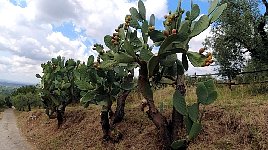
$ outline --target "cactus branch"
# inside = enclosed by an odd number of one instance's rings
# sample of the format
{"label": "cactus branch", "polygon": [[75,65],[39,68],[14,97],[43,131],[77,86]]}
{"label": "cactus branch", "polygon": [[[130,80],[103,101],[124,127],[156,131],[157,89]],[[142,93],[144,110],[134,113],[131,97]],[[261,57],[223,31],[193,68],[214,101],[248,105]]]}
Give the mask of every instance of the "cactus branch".
{"label": "cactus branch", "polygon": [[[175,108],[176,107],[173,107],[172,116],[171,125],[170,123],[171,129],[172,141],[177,140],[178,140],[179,136],[179,131],[181,131],[183,127],[183,115],[178,112]],[[182,96],[185,96],[186,90],[185,86],[184,75],[177,75],[177,76],[176,90],[178,90]]]}

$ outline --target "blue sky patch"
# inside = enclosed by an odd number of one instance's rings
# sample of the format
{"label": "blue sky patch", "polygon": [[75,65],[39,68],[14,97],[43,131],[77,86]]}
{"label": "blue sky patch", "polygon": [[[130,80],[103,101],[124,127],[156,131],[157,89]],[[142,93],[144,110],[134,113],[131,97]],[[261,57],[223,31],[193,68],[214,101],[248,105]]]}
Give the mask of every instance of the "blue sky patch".
{"label": "blue sky patch", "polygon": [[25,0],[10,0],[10,2],[16,6],[19,6],[23,8],[27,7],[27,4]]}

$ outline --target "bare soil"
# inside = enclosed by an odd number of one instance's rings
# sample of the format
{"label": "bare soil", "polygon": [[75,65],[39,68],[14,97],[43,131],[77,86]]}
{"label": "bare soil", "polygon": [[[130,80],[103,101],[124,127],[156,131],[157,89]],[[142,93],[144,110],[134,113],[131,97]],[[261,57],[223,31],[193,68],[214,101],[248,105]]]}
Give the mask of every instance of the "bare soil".
{"label": "bare soil", "polygon": [[13,109],[7,109],[0,115],[2,115],[2,119],[0,121],[0,149],[3,150],[30,150],[32,149],[30,145],[27,142],[24,137],[21,136],[18,128],[16,122],[16,118],[14,114]]}

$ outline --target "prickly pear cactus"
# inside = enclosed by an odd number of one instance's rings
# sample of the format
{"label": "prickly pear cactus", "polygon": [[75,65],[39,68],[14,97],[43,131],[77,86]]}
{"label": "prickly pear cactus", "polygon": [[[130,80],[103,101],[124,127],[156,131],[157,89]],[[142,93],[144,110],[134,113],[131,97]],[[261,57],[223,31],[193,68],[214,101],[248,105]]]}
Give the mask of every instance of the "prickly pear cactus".
{"label": "prickly pear cactus", "polygon": [[[134,74],[134,69],[137,65],[135,63],[131,64],[121,63],[116,62],[114,59],[118,57],[118,59],[125,59],[121,56],[117,56],[113,50],[105,51],[103,46],[95,43],[93,50],[96,50],[99,54],[95,63],[94,60],[94,56],[89,56],[87,64],[84,63],[79,66],[75,72],[76,78],[75,82],[81,91],[81,95],[82,97],[80,101],[87,107],[91,104],[96,104],[102,106],[101,117],[101,122],[103,133],[103,140],[107,141],[111,140],[114,142],[118,142],[122,137],[120,132],[115,129],[115,124],[121,122],[124,116],[124,111],[125,101],[127,97],[131,90],[135,85],[132,81]],[[119,34],[115,34],[112,36],[106,36],[104,40],[110,43],[109,47],[114,48],[118,45]],[[114,101],[117,105],[115,113],[113,112],[111,107]],[[116,136],[110,133],[116,133],[121,136]]]}
{"label": "prickly pear cactus", "polygon": [[[125,22],[119,25],[112,35],[106,35],[104,38],[105,45],[111,50],[103,51],[98,47],[95,48],[99,53],[103,61],[99,68],[111,70],[117,66],[126,66],[139,67],[139,80],[138,85],[140,91],[149,104],[149,109],[148,116],[152,119],[156,126],[164,127],[163,129],[159,128],[160,132],[163,137],[163,145],[171,144],[168,140],[177,138],[167,136],[168,129],[164,129],[167,121],[165,117],[161,115],[154,105],[153,96],[152,85],[159,83],[176,85],[176,90],[173,96],[173,104],[176,111],[183,116],[186,125],[188,136],[182,140],[175,140],[171,146],[175,149],[187,146],[189,141],[195,138],[201,130],[201,120],[199,110],[199,105],[208,105],[217,99],[217,93],[212,81],[203,82],[198,84],[197,91],[198,101],[191,106],[187,106],[185,100],[185,88],[183,76],[185,70],[187,71],[189,66],[187,62],[191,62],[194,67],[202,67],[207,66],[213,63],[211,53],[203,54],[205,49],[200,50],[200,52],[193,52],[189,51],[189,41],[194,37],[198,35],[209,27],[221,14],[227,6],[227,4],[219,4],[218,0],[213,1],[207,15],[200,16],[200,9],[198,5],[191,2],[191,10],[186,11],[181,8],[181,0],[179,2],[177,10],[166,15],[163,24],[166,29],[162,31],[155,29],[155,16],[151,15],[148,21],[146,17],[146,8],[141,0],[138,3],[138,8],[133,7],[129,9],[130,14],[125,16]],[[152,48],[158,48],[158,53],[153,55]],[[148,45],[148,39],[153,41],[153,45]],[[181,53],[182,59],[176,58],[178,53]],[[137,35],[141,31],[141,38]]]}
{"label": "prickly pear cactus", "polygon": [[74,83],[75,80],[74,71],[76,69],[80,62],[79,61],[75,62],[72,58],[66,61],[63,57],[58,56],[57,58],[52,58],[50,62],[49,60],[48,62],[41,65],[43,69],[43,76],[42,76],[38,74],[36,76],[37,78],[41,78],[41,90],[40,94],[43,102],[46,108],[46,113],[50,116],[55,112],[59,110],[63,111],[63,114],[66,106],[73,101],[79,99],[79,95],[80,91]]}
{"label": "prickly pear cactus", "polygon": [[119,93],[123,90],[129,90],[135,86],[134,83],[126,79],[128,75],[133,73],[133,68],[137,65],[133,64],[126,64],[122,63],[118,64],[114,59],[113,51],[104,51],[103,45],[95,44],[93,49],[96,50],[99,54],[96,62],[94,62],[94,56],[89,56],[87,64],[81,64],[75,72],[76,78],[75,82],[79,89],[82,90],[81,95],[83,96],[80,101],[87,107],[91,103],[106,106],[116,100]]}
{"label": "prickly pear cactus", "polygon": [[188,145],[190,141],[197,137],[197,135],[201,132],[202,126],[201,122],[202,118],[202,113],[204,112],[199,111],[200,107],[200,105],[208,105],[214,102],[217,98],[217,94],[215,86],[213,80],[209,80],[207,81],[198,83],[196,90],[197,98],[197,102],[191,105],[187,106],[186,104],[185,97],[183,97],[180,93],[176,91],[173,96],[173,104],[175,108],[179,113],[183,115],[184,121],[185,126],[186,124],[187,135],[185,139],[178,140],[174,141],[171,145],[173,149],[177,149],[183,146]]}

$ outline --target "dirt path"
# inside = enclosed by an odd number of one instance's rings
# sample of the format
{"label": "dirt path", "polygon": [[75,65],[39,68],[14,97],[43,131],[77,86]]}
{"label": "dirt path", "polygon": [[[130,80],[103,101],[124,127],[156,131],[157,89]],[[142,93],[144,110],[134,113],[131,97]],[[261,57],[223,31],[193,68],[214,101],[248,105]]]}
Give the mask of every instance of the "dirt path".
{"label": "dirt path", "polygon": [[0,149],[3,150],[31,150],[32,148],[28,145],[26,141],[20,134],[20,132],[16,124],[16,118],[14,114],[13,109],[7,109],[3,112],[2,117],[2,118],[0,121]]}

